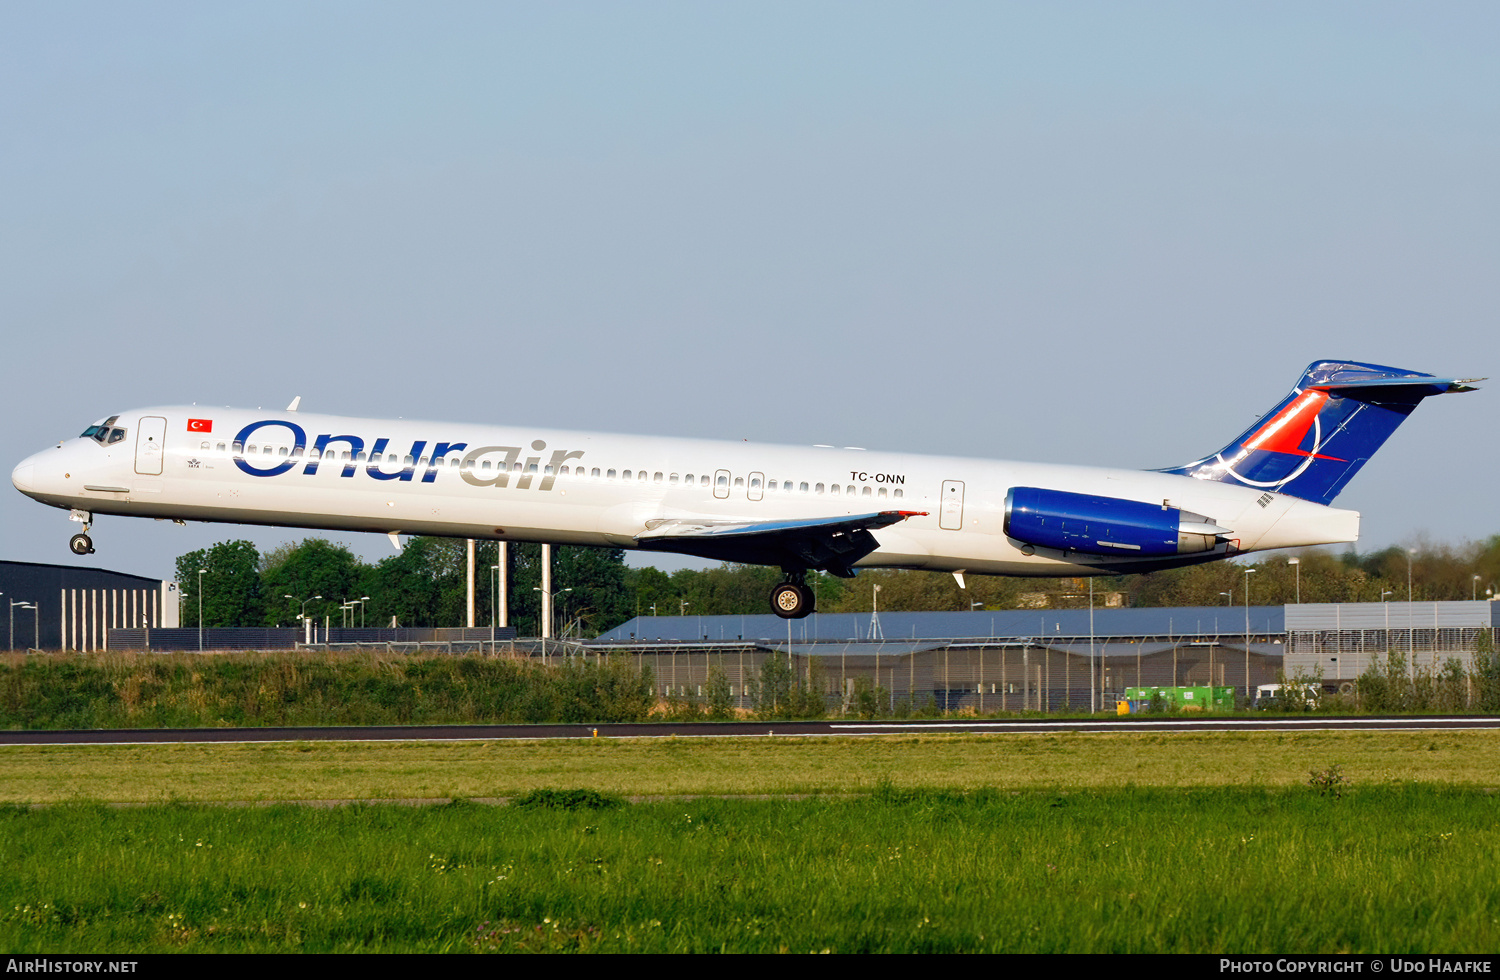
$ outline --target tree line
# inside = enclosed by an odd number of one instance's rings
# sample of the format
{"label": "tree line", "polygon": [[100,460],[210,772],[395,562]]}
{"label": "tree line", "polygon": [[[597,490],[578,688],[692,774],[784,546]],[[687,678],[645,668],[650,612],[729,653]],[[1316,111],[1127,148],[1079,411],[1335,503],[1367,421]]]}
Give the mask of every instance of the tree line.
{"label": "tree line", "polygon": [[[197,626],[200,579],[204,626],[294,626],[303,610],[318,623],[382,626],[460,626],[466,619],[466,546],[463,540],[413,536],[401,553],[369,565],[343,546],[315,537],[262,554],[248,541],[228,541],[181,556],[176,562],[184,625]],[[1392,547],[1367,553],[1317,550],[1269,555],[1248,563],[1214,562],[1166,571],[1093,579],[1095,603],[1143,607],[1335,602],[1485,599],[1500,589],[1500,537],[1456,547],[1424,543],[1413,548]],[[778,568],[726,564],[703,570],[685,569],[669,574],[651,567],[627,568],[621,550],[558,545],[553,548],[554,633],[594,636],[639,615],[725,615],[766,613],[768,592],[782,577]],[[1081,578],[1020,578],[968,575],[964,590],[946,573],[874,569],[847,580],[816,573],[809,577],[823,612],[868,612],[875,600],[883,610],[900,611],[1081,607],[1088,604],[1089,581]],[[523,635],[538,635],[541,611],[540,544],[513,543],[508,547],[509,621]],[[481,541],[476,548],[476,624],[489,625],[495,612],[497,544]]]}

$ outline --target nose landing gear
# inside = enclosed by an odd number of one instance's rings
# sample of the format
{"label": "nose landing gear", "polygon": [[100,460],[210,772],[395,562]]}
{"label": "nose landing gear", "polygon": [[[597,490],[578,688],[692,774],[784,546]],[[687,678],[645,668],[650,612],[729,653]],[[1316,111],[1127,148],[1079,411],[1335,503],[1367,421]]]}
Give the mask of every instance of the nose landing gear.
{"label": "nose landing gear", "polygon": [[95,552],[92,541],[87,532],[91,529],[92,516],[90,512],[74,509],[70,512],[70,520],[83,523],[83,533],[75,534],[70,540],[69,547],[73,554],[80,556],[86,556]]}

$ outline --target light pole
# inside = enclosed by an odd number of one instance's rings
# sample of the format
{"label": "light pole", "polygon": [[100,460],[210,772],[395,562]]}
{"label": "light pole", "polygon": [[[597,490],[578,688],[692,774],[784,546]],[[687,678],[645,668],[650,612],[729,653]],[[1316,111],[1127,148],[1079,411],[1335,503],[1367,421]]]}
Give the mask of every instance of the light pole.
{"label": "light pole", "polygon": [[1381,601],[1384,608],[1385,628],[1385,634],[1386,658],[1388,663],[1391,651],[1391,647],[1389,635],[1389,603],[1386,597],[1394,593],[1390,590],[1384,590],[1381,594]]}
{"label": "light pole", "polygon": [[9,645],[8,649],[14,650],[14,609],[18,606],[28,608],[28,601],[24,600],[9,600]]}
{"label": "light pole", "polygon": [[[551,592],[539,587],[534,587],[534,591],[540,592],[548,598],[547,610],[550,619],[551,603],[555,601],[556,596],[572,592],[571,588]],[[545,664],[546,652],[545,640],[552,630],[552,624],[549,620],[541,631],[542,643],[542,656]],[[655,606],[653,605],[652,609],[654,614]]]}
{"label": "light pole", "polygon": [[372,599],[368,596],[362,596],[358,601],[360,606],[361,614],[361,628],[363,629],[366,624],[365,612],[366,608],[365,604]]}
{"label": "light pole", "polygon": [[199,653],[203,652],[203,576],[207,573],[207,569],[200,568],[197,573],[198,611],[198,639]]}
{"label": "light pole", "polygon": [[1232,596],[1232,592],[1221,592],[1217,594],[1226,597],[1226,608],[1231,604]]}
{"label": "light pole", "polygon": [[1295,557],[1288,559],[1288,564],[1295,567],[1296,573],[1295,602],[1300,605],[1300,559]]}
{"label": "light pole", "polygon": [[491,565],[492,595],[491,638],[492,650],[495,639],[495,633],[498,616],[498,579],[500,568],[499,564]]}
{"label": "light pole", "polygon": [[39,634],[39,610],[37,605],[33,602],[19,602],[14,605],[19,605],[24,609],[30,609],[34,614],[34,649],[40,649]]}
{"label": "light pole", "polygon": [[1254,568],[1244,569],[1245,615],[1246,630],[1245,639],[1245,677],[1246,703],[1248,704],[1251,696],[1250,679],[1250,631],[1249,602],[1250,596],[1248,584],[1248,576],[1257,570]]}
{"label": "light pole", "polygon": [[[306,617],[305,612],[305,608],[308,602],[322,599],[322,595],[317,595],[301,601],[300,609],[298,617],[304,624],[305,643],[309,644],[312,642],[311,633],[311,623]],[[295,602],[298,601],[293,595],[288,594],[284,594],[284,598],[288,598]]]}
{"label": "light pole", "polygon": [[1471,601],[1477,601],[1477,585],[1481,576],[1476,574],[1472,576]]}
{"label": "light pole", "polygon": [[1416,549],[1410,547],[1407,551],[1408,567],[1408,605],[1407,609],[1408,627],[1408,658],[1413,680],[1414,680],[1414,630],[1412,624],[1412,560]]}

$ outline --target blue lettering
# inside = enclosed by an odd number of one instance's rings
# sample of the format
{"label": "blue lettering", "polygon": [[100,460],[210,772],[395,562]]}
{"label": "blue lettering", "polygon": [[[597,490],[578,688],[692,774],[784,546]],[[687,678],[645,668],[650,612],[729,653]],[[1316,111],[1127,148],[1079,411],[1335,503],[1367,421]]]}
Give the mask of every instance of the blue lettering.
{"label": "blue lettering", "polygon": [[[262,420],[245,426],[234,439],[235,451],[234,462],[240,470],[250,475],[264,477],[277,476],[290,470],[295,467],[306,446],[306,432],[299,426],[290,422],[279,420]],[[258,469],[247,462],[243,453],[243,447],[249,436],[258,429],[267,426],[281,426],[290,430],[294,439],[294,447],[290,456],[270,469]]]}
{"label": "blue lettering", "polygon": [[433,483],[442,460],[449,452],[458,452],[467,448],[467,443],[450,443],[442,442],[435,445],[430,463],[422,478],[422,483]]}
{"label": "blue lettering", "polygon": [[317,456],[309,460],[304,468],[303,475],[314,475],[317,471],[319,460],[325,453],[328,445],[335,442],[343,442],[349,445],[351,460],[345,463],[341,476],[346,478],[353,476],[357,468],[355,458],[363,451],[364,443],[360,437],[351,435],[344,435],[334,436],[327,434],[322,434],[317,439],[313,448]]}
{"label": "blue lettering", "polygon": [[[408,461],[399,473],[386,473],[379,470],[374,462],[366,466],[366,473],[373,478],[380,480],[399,480],[403,482],[411,482],[417,461],[427,444],[425,440],[414,441]],[[384,454],[389,441],[387,437],[378,438],[372,448],[372,456]]]}

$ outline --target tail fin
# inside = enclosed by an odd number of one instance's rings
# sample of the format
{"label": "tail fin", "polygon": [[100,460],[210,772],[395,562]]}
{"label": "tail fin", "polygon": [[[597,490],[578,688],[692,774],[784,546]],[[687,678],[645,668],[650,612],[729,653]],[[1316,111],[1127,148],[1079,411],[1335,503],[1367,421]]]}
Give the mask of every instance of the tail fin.
{"label": "tail fin", "polygon": [[1244,433],[1213,456],[1162,472],[1265,489],[1328,505],[1423,399],[1432,395],[1473,390],[1474,379],[1441,378],[1405,370],[1357,362],[1319,361],[1311,364],[1288,396]]}

